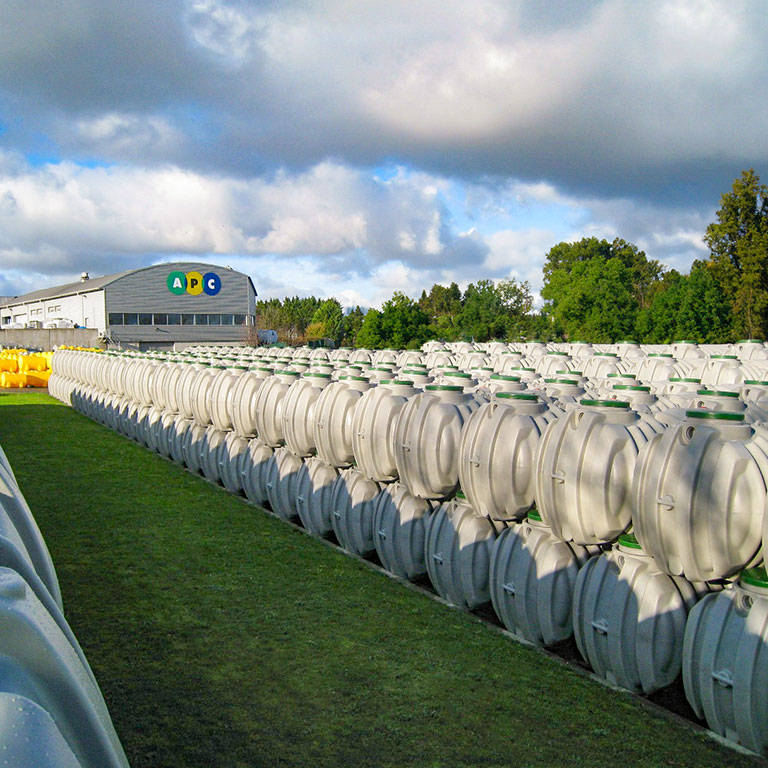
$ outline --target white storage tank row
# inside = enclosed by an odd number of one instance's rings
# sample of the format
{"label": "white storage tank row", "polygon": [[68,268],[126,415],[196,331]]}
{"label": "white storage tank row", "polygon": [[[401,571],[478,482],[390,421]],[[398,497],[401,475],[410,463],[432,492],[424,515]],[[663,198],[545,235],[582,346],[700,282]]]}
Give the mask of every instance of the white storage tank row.
{"label": "white storage tank row", "polygon": [[[344,548],[363,556],[376,552],[385,568],[406,579],[428,576],[436,591],[448,601],[472,610],[490,601],[503,624],[525,642],[551,646],[574,635],[581,654],[598,675],[634,691],[648,693],[671,683],[683,668],[687,697],[714,730],[747,744],[756,744],[746,725],[725,724],[728,717],[700,704],[687,672],[691,609],[703,600],[730,599],[760,563],[768,469],[765,422],[768,417],[768,354],[763,344],[751,341],[723,349],[682,343],[665,348],[644,348],[629,342],[618,345],[445,345],[430,341],[421,351],[199,349],[179,356],[56,352],[49,391],[88,415],[288,519],[296,519],[317,536],[333,533]],[[752,583],[748,600],[766,599]],[[752,691],[768,708],[768,692]],[[763,648],[768,638],[762,629],[756,642]]]}
{"label": "white storage tank row", "polygon": [[96,680],[79,644],[64,616],[58,581],[48,550],[4,453],[0,447],[0,648],[3,663],[0,672],[0,739],[4,764],[11,766],[49,766],[53,768],[100,768],[109,766],[127,768],[128,764]]}

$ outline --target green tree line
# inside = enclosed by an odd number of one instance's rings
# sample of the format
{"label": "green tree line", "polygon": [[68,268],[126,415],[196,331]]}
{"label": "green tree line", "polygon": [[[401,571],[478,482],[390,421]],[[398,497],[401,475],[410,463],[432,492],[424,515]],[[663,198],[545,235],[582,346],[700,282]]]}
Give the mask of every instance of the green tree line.
{"label": "green tree line", "polygon": [[345,312],[337,300],[298,297],[257,302],[258,327],[276,329],[281,339],[292,344],[327,338],[337,345],[352,345],[373,348],[416,348],[428,339],[488,341],[528,339],[609,342],[631,339],[646,343],[665,343],[686,338],[701,343],[721,343],[743,338],[768,338],[768,191],[752,168],[743,172],[721,199],[715,220],[707,228],[703,238],[710,252],[709,258],[695,261],[686,275],[647,257],[637,246],[618,237],[612,242],[592,237],[574,243],[562,242],[552,247],[545,257],[542,292],[543,309],[534,309],[530,287],[527,282],[479,280],[462,291],[455,282],[448,286],[435,284],[416,299],[396,291],[379,310],[356,307]]}

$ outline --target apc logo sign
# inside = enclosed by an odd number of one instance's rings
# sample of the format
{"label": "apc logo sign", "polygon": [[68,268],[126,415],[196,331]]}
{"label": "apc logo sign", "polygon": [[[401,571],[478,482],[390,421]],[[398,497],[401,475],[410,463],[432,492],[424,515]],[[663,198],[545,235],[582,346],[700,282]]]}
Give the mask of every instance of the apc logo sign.
{"label": "apc logo sign", "polygon": [[193,295],[199,295],[204,292],[208,295],[212,296],[218,294],[221,288],[221,279],[217,274],[210,272],[203,275],[196,271],[191,271],[186,274],[180,271],[172,271],[167,278],[167,287],[173,294],[180,295],[186,293]]}

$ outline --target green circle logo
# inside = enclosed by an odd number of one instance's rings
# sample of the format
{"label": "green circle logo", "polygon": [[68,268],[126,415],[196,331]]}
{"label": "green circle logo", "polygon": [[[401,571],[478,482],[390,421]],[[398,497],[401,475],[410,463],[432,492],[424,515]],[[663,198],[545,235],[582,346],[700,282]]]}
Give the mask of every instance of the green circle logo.
{"label": "green circle logo", "polygon": [[186,275],[180,271],[172,271],[167,278],[167,286],[169,290],[176,295],[180,295],[186,293],[187,286]]}

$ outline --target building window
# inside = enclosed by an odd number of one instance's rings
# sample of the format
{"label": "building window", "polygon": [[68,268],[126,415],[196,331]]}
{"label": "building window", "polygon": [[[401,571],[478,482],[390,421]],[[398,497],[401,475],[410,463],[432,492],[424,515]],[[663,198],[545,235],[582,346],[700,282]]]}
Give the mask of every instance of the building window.
{"label": "building window", "polygon": [[108,318],[108,325],[124,325],[123,318],[123,313],[109,313]]}
{"label": "building window", "polygon": [[124,313],[123,318],[124,316],[124,325],[138,325],[138,313]]}
{"label": "building window", "polygon": [[195,321],[195,325],[208,325],[208,314],[194,314]]}
{"label": "building window", "polygon": [[237,325],[244,325],[246,316],[243,314],[235,314],[234,317],[234,324]]}
{"label": "building window", "polygon": [[12,318],[10,317],[12,316],[3,316],[2,319],[2,324],[10,324]]}
{"label": "building window", "polygon": [[155,325],[168,325],[168,315],[164,313],[155,313],[153,316],[153,321]]}
{"label": "building window", "polygon": [[139,325],[152,325],[152,313],[139,313]]}
{"label": "building window", "polygon": [[42,314],[42,308],[36,308],[30,310],[30,315],[33,316],[38,316]]}
{"label": "building window", "polygon": [[167,316],[167,325],[181,325],[181,315],[177,313],[169,313]]}
{"label": "building window", "polygon": [[47,314],[51,314],[62,311],[61,310],[61,305],[49,305],[46,309]]}
{"label": "building window", "polygon": [[221,320],[220,324],[222,325],[231,326],[235,324],[235,314],[221,314]]}
{"label": "building window", "polygon": [[208,325],[221,325],[221,315],[217,314],[208,314]]}
{"label": "building window", "polygon": [[195,316],[192,314],[185,313],[181,315],[181,325],[193,325]]}

